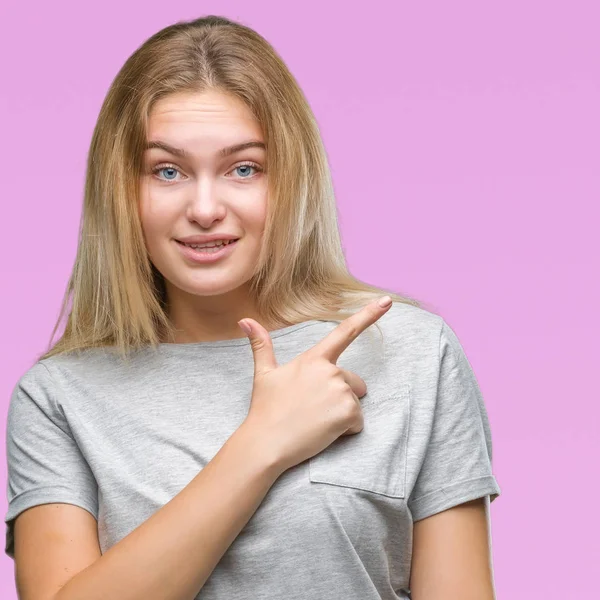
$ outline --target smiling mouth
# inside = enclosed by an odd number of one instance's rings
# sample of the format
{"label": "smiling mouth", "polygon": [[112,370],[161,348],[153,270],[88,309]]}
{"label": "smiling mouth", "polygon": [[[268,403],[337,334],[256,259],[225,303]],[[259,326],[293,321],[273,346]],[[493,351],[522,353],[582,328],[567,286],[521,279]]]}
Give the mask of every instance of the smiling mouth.
{"label": "smiling mouth", "polygon": [[209,245],[191,244],[182,242],[178,240],[174,240],[178,243],[183,246],[198,250],[212,249],[216,249],[221,248],[236,242],[240,239],[238,238],[235,239],[227,240],[219,244],[213,245]]}
{"label": "smiling mouth", "polygon": [[233,251],[239,239],[229,240],[225,243],[214,246],[194,247],[185,243],[175,240],[180,247],[180,252],[189,259],[198,262],[214,262],[223,257],[230,255]]}

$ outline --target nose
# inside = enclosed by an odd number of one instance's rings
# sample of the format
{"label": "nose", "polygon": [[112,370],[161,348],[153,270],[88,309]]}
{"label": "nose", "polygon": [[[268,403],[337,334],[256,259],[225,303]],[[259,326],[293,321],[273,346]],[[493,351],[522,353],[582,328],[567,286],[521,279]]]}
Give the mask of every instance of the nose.
{"label": "nose", "polygon": [[193,194],[187,206],[187,216],[190,221],[195,221],[204,228],[208,229],[215,221],[222,220],[226,214],[226,208],[225,204],[219,197],[219,192],[217,184],[208,177],[198,178],[198,183],[191,193]]}

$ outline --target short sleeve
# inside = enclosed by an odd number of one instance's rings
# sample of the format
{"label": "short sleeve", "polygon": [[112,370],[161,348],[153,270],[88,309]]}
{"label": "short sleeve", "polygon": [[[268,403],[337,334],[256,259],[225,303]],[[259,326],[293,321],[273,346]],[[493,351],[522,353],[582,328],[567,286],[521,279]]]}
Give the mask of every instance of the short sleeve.
{"label": "short sleeve", "polygon": [[431,428],[423,462],[407,502],[414,522],[468,501],[488,496],[490,503],[500,495],[501,491],[492,469],[492,440],[488,417],[481,392],[472,368],[456,335],[447,323],[442,321],[439,342],[439,366],[437,392]]}
{"label": "short sleeve", "polygon": [[14,560],[14,519],[23,511],[36,505],[51,503],[65,503],[81,506],[98,519],[98,501],[96,481],[72,434],[59,401],[50,372],[43,363],[37,362],[19,380],[12,392],[7,417],[6,442],[7,472],[7,492],[8,508],[5,518],[6,528],[5,553]]}

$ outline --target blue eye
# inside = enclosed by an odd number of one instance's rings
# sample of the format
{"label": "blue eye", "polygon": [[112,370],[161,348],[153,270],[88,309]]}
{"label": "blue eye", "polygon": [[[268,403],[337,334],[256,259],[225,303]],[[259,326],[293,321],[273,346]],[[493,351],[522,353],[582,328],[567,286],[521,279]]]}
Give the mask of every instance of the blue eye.
{"label": "blue eye", "polygon": [[[162,171],[168,172],[172,175],[166,175],[165,179],[158,177],[159,180],[165,182],[176,182],[176,173],[180,173],[179,169],[173,165],[169,164],[161,164],[150,170],[152,174],[156,175]],[[241,180],[252,180],[263,170],[259,165],[251,161],[246,161],[235,166],[232,170],[233,171],[244,168],[246,175],[248,174],[248,169],[253,169],[257,172],[254,176],[242,176],[238,178]]]}
{"label": "blue eye", "polygon": [[[172,167],[161,167],[157,169],[156,168],[155,172],[166,171],[176,172],[178,171],[176,168]],[[167,180],[173,181],[170,179],[167,175]]]}
{"label": "blue eye", "polygon": [[[255,168],[251,165],[244,164],[236,167],[235,170],[240,169],[250,169]],[[247,177],[242,177],[245,178]]]}

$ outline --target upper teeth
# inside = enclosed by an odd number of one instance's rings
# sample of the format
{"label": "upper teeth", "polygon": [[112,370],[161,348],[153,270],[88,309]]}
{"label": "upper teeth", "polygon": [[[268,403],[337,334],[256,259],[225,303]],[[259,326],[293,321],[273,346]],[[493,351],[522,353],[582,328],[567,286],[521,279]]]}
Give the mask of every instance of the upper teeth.
{"label": "upper teeth", "polygon": [[208,243],[198,244],[184,243],[184,245],[195,248],[206,247],[215,247],[230,243],[230,242],[234,240],[214,240],[216,241],[206,242]]}

